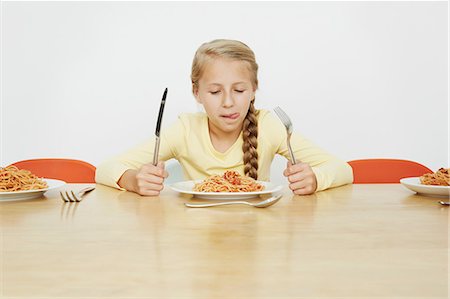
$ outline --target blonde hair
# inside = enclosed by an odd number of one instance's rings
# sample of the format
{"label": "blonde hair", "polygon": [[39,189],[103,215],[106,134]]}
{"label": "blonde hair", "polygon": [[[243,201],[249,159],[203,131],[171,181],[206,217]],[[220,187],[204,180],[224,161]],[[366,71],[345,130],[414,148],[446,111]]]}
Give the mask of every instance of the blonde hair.
{"label": "blonde hair", "polygon": [[[194,94],[198,87],[198,83],[204,72],[205,67],[212,59],[223,58],[247,62],[251,76],[251,82],[255,91],[258,87],[258,80],[257,75],[258,67],[254,53],[247,45],[239,41],[223,39],[218,39],[202,44],[197,50],[193,60],[191,73],[192,89]],[[258,158],[257,147],[258,125],[257,120],[258,110],[255,109],[254,104],[255,99],[253,99],[250,104],[249,110],[243,123],[243,152],[244,174],[257,180],[258,174]]]}

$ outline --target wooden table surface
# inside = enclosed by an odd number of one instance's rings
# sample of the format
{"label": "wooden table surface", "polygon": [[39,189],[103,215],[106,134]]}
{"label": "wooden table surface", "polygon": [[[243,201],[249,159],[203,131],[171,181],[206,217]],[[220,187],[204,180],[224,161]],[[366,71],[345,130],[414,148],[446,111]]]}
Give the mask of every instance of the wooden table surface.
{"label": "wooden table surface", "polygon": [[[170,190],[164,190],[160,197],[142,197],[133,193],[120,191],[100,185],[80,203],[62,203],[56,190],[47,192],[43,198],[35,200],[0,202],[1,248],[1,298],[235,298],[447,298],[449,285],[448,208],[438,204],[436,198],[419,196],[397,184],[349,185],[308,196],[293,196],[286,187],[282,201],[264,210],[241,205],[199,209],[186,208],[183,203],[189,201],[199,201],[183,197]],[[66,185],[63,189],[81,189],[84,185]]]}

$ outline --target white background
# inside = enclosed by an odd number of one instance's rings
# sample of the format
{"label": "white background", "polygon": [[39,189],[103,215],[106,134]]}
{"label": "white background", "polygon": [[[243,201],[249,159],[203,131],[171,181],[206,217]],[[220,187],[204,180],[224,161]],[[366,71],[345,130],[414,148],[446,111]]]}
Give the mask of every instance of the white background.
{"label": "white background", "polygon": [[291,115],[296,130],[324,148],[345,160],[388,157],[415,160],[435,170],[448,164],[448,10],[446,2],[283,2],[227,2],[166,2],[3,2],[1,16],[1,166],[23,159],[42,157],[64,157],[82,159],[95,165],[153,135],[162,92],[166,86],[169,91],[163,123],[163,127],[174,121],[180,112],[200,110],[191,94],[190,71],[193,54],[201,43],[218,38],[238,39],[249,45],[255,52],[260,68],[260,88],[257,94],[257,107],[268,109],[280,106]]}

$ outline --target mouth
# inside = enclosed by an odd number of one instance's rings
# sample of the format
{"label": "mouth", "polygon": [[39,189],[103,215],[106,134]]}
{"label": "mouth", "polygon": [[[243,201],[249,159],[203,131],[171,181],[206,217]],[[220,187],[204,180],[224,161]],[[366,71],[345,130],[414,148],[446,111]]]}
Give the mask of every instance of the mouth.
{"label": "mouth", "polygon": [[233,113],[231,114],[226,114],[221,116],[224,118],[233,120],[238,118],[241,115],[238,113]]}

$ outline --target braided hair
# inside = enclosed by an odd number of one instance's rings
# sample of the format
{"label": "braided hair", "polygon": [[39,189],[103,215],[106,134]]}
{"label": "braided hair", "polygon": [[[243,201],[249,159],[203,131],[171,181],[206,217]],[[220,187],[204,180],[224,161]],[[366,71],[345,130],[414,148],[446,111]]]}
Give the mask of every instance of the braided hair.
{"label": "braided hair", "polygon": [[258,127],[257,118],[258,112],[254,106],[254,100],[252,100],[247,114],[244,120],[243,125],[243,144],[242,148],[243,152],[244,170],[244,174],[257,180],[258,176],[257,169],[258,171],[258,158],[257,147]]}

